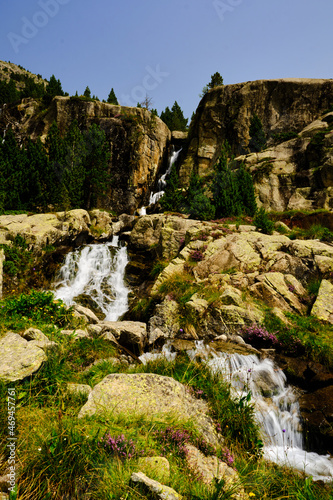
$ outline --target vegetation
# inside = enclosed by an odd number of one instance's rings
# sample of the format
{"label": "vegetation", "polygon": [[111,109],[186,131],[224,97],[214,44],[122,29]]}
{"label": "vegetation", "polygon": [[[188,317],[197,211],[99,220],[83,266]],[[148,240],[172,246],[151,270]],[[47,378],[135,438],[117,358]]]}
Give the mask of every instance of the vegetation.
{"label": "vegetation", "polygon": [[217,86],[222,86],[223,84],[223,78],[218,71],[211,76],[211,80],[210,81],[207,85],[206,84],[202,90],[202,92],[199,97],[203,97],[208,91],[209,90]]}
{"label": "vegetation", "polygon": [[186,131],[187,127],[188,119],[184,117],[183,112],[180,107],[176,100],[170,111],[169,107],[166,107],[165,111],[162,111],[160,117],[169,128],[172,131],[176,130],[181,131]]}
{"label": "vegetation", "polygon": [[119,104],[113,88],[112,88],[108,96],[107,102],[111,104],[117,105]]}
{"label": "vegetation", "polygon": [[266,145],[266,137],[264,132],[262,123],[260,119],[257,114],[254,114],[251,120],[249,131],[250,139],[248,147],[251,152],[259,152],[264,149],[265,149]]}
{"label": "vegetation", "polygon": [[261,207],[258,212],[254,218],[254,224],[256,227],[256,229],[260,229],[263,233],[268,234],[272,234],[274,227],[274,223],[269,217],[269,216],[265,210],[264,207]]}
{"label": "vegetation", "polygon": [[13,210],[44,210],[50,205],[58,209],[81,208],[89,209],[95,205],[98,197],[102,196],[110,180],[108,169],[108,162],[110,154],[104,131],[94,123],[87,131],[81,132],[76,121],[73,121],[66,135],[62,137],[56,123],[52,124],[44,145],[39,139],[34,143],[29,139],[23,148],[18,144],[12,131],[8,130],[4,140],[0,145],[0,177],[1,181],[0,196],[0,211]]}

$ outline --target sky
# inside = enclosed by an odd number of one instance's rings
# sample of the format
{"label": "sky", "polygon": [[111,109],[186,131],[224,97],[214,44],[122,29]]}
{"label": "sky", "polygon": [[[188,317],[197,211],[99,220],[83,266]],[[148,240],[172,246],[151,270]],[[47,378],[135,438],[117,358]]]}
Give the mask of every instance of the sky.
{"label": "sky", "polygon": [[199,95],[216,71],[222,75],[225,85],[253,80],[292,77],[317,78],[333,78],[332,58],[333,50],[332,22],[333,18],[333,0],[57,0],[2,0],[0,7],[0,60],[13,62],[48,79],[53,74],[61,81],[63,89],[71,95],[82,94],[87,86],[101,100],[106,99],[112,87],[122,105],[135,105],[148,95],[159,114],[176,101],[189,119],[201,100]]}

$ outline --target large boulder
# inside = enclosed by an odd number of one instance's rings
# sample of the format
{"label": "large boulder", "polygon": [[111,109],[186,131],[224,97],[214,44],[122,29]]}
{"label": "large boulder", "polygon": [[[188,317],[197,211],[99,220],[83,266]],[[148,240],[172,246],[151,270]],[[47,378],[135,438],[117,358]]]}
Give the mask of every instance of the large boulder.
{"label": "large boulder", "polygon": [[141,353],[147,340],[147,333],[146,324],[142,322],[128,321],[103,321],[98,325],[102,327],[101,334],[102,337],[107,337],[111,334],[115,339],[118,343],[126,347],[133,348],[133,347]]}
{"label": "large boulder", "polygon": [[152,479],[147,476],[142,472],[136,472],[131,475],[131,481],[134,483],[139,483],[144,485],[152,497],[153,498],[163,500],[181,500],[183,497],[170,487],[164,485],[157,481]]}
{"label": "large boulder", "polygon": [[312,307],[311,314],[319,319],[333,324],[333,284],[329,281],[324,279],[321,283],[319,288],[318,295],[315,302]]}
{"label": "large boulder", "polygon": [[21,380],[31,375],[39,369],[44,361],[46,361],[47,357],[43,350],[32,342],[26,340],[16,333],[8,332],[4,337],[0,339],[0,379],[6,382],[13,382]]}
{"label": "large boulder", "polygon": [[219,442],[212,419],[209,416],[209,410],[206,402],[195,398],[186,390],[185,386],[172,378],[151,373],[144,373],[140,374],[111,374],[104,378],[100,383],[95,386],[86,403],[81,409],[78,416],[80,418],[97,414],[114,416],[120,414],[137,416],[144,415],[151,421],[163,418],[167,419],[171,416],[176,419],[191,420],[205,440],[216,446]]}

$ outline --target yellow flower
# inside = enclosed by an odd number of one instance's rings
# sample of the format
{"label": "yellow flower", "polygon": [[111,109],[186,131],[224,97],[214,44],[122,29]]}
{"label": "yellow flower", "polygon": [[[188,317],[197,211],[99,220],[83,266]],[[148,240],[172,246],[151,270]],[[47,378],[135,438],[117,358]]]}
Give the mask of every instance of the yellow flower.
{"label": "yellow flower", "polygon": [[249,493],[249,497],[255,497],[256,496],[255,493],[251,492]]}

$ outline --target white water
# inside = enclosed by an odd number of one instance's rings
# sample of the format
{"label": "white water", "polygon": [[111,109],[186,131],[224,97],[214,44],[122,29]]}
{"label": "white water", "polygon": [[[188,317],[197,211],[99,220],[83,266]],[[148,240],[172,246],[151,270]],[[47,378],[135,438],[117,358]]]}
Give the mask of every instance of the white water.
{"label": "white water", "polygon": [[145,365],[150,361],[155,361],[160,359],[164,359],[170,362],[174,361],[177,355],[176,351],[175,353],[171,352],[171,350],[168,344],[165,344],[162,348],[162,352],[155,351],[147,353],[142,354],[139,358],[144,365]]}
{"label": "white water", "polygon": [[56,299],[61,299],[66,305],[71,305],[76,303],[75,298],[82,294],[89,295],[95,302],[105,316],[105,320],[110,321],[115,321],[127,311],[128,307],[128,295],[129,291],[124,282],[124,278],[125,268],[128,262],[127,250],[125,246],[118,248],[118,236],[114,236],[112,242],[105,244],[98,244],[88,245],[79,250],[74,251],[67,254],[64,265],[62,267],[59,274],[59,279],[55,284],[56,289],[54,293]]}
{"label": "white water", "polygon": [[155,193],[151,193],[150,196],[149,205],[152,205],[158,202],[160,198],[164,195],[164,191],[167,184],[167,177],[170,175],[172,167],[177,160],[180,153],[181,149],[177,151],[173,151],[169,160],[169,164],[167,169],[165,173],[162,175],[158,181],[158,187],[159,191]]}
{"label": "white water", "polygon": [[[213,373],[220,373],[229,380],[236,396],[241,398],[251,392],[251,401],[253,401],[257,420],[261,427],[264,446],[263,452],[265,458],[281,465],[286,465],[312,476],[314,480],[333,481],[333,461],[329,455],[323,456],[313,452],[306,452],[303,448],[303,440],[297,394],[291,386],[286,386],[286,375],[269,359],[259,360],[258,356],[220,353],[211,352],[211,356],[206,362]],[[201,357],[204,351],[201,347]]]}
{"label": "white water", "polygon": [[[269,359],[260,360],[256,355],[245,355],[216,352],[199,340],[195,349],[186,352],[192,360],[196,357],[206,363],[213,373],[221,374],[230,384],[236,399],[246,397],[251,392],[250,404],[254,404],[256,418],[261,428],[262,439],[264,443],[263,455],[266,459],[281,465],[286,465],[312,476],[314,480],[321,480],[327,482],[333,482],[333,459],[328,455],[323,456],[313,452],[306,452],[303,448],[303,439],[300,418],[299,405],[297,401],[298,397],[294,389],[286,384],[286,375]],[[171,353],[169,346],[164,346],[162,353],[147,353],[140,357],[145,365],[148,361],[163,358],[173,361],[177,353]]]}

